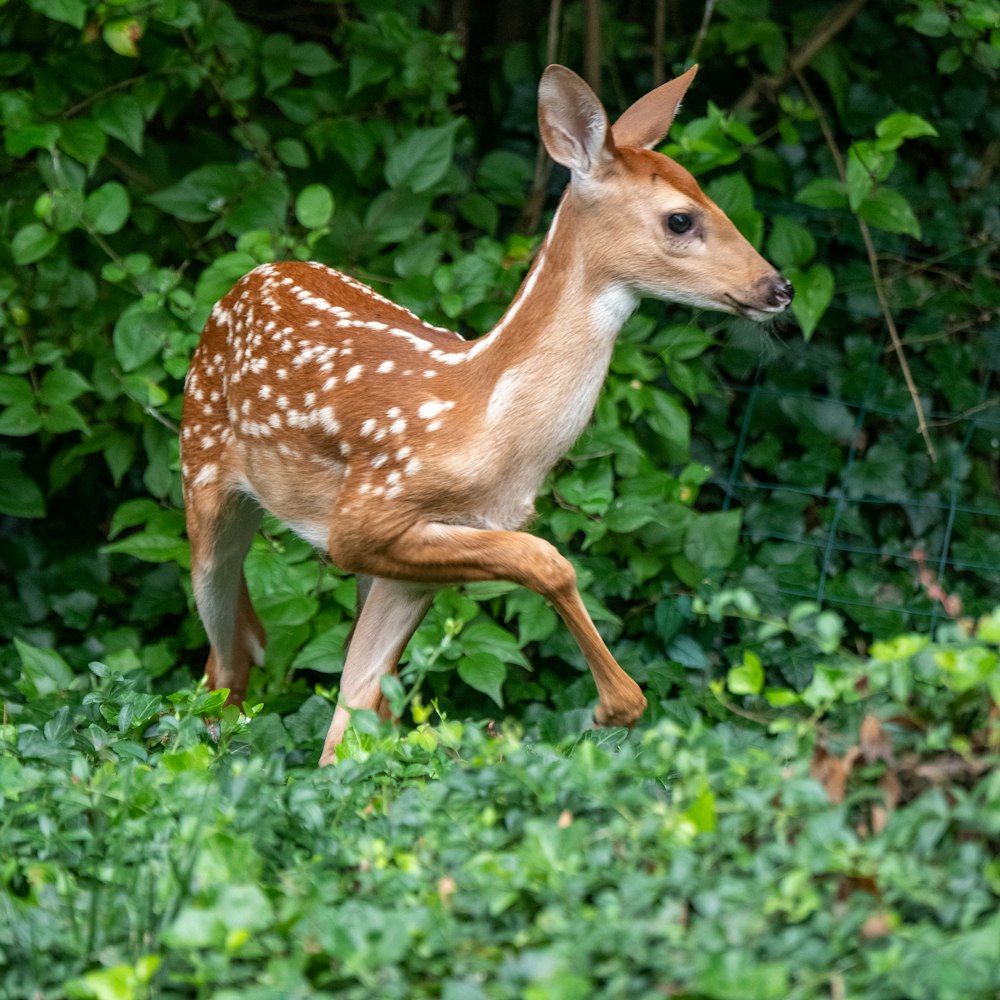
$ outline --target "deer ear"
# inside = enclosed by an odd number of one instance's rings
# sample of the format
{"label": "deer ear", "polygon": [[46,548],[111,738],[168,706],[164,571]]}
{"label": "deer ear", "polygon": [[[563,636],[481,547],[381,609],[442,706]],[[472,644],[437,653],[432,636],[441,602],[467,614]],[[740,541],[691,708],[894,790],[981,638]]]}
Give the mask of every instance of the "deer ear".
{"label": "deer ear", "polygon": [[561,65],[550,65],[544,72],[539,85],[539,103],[538,110],[540,134],[547,150],[555,161],[570,168],[574,174],[583,177],[592,176],[599,167],[613,159],[614,150],[606,114],[599,100],[588,85],[575,73]]}
{"label": "deer ear", "polygon": [[641,98],[625,111],[612,127],[613,140],[616,145],[650,149],[659,144],[667,134],[680,103],[699,68],[695,64],[681,76],[662,85]]}

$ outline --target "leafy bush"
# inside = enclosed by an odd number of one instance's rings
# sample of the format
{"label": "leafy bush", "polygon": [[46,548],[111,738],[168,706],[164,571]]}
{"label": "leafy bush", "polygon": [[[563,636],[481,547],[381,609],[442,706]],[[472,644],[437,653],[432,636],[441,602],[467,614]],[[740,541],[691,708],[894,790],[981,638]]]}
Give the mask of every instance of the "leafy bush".
{"label": "leafy bush", "polygon": [[[272,712],[241,720],[233,707],[218,716],[222,696],[188,689],[166,699],[148,692],[148,679],[96,663],[77,675],[55,654],[20,643],[20,691],[30,698],[2,728],[0,840],[4,857],[0,913],[0,995],[126,1000],[141,997],[611,997],[669,995],[711,998],[861,997],[985,1000],[1000,988],[1000,821],[996,703],[1000,681],[1000,611],[978,623],[977,637],[950,627],[936,640],[904,634],[878,645],[864,662],[827,650],[804,692],[767,690],[771,711],[762,699],[760,666],[749,653],[728,672],[728,688],[684,692],[684,721],[665,719],[631,735],[616,729],[579,736],[579,712],[549,713],[529,724],[463,725],[415,708],[416,728],[404,735],[361,717],[337,766],[315,770],[330,707],[318,698],[282,718]],[[796,622],[765,622],[767,630],[810,632],[801,615]],[[706,615],[737,605],[752,614],[746,595],[733,595]],[[575,733],[553,744],[542,733]]]}
{"label": "leafy bush", "polygon": [[[504,128],[476,136],[470,119],[455,115],[461,52],[454,38],[420,27],[421,3],[338,8],[328,43],[258,27],[223,4],[97,5],[39,0],[7,12],[2,28],[4,215],[0,299],[6,353],[0,380],[0,510],[19,519],[47,517],[42,531],[24,522],[4,536],[3,633],[62,648],[75,668],[112,654],[166,675],[200,660],[203,635],[189,608],[176,450],[181,381],[206,313],[234,279],[260,261],[290,256],[329,259],[435,322],[455,322],[473,336],[496,321],[526,269],[535,241],[509,232],[531,178],[532,91],[542,60],[531,41],[505,49],[489,111]],[[706,189],[796,282],[795,314],[810,342],[767,355],[744,326],[647,309],[626,327],[592,427],[555,474],[540,504],[539,530],[573,553],[593,612],[624,658],[656,663],[678,636],[706,647],[713,641],[674,598],[734,575],[780,614],[804,597],[841,605],[866,637],[904,626],[903,609],[936,614],[910,558],[918,545],[971,612],[984,611],[982,579],[995,582],[995,406],[989,398],[998,299],[986,263],[995,226],[996,178],[973,167],[997,38],[987,12],[974,5],[948,9],[947,31],[936,7],[912,3],[898,15],[866,8],[808,64],[807,76],[761,80],[738,101],[727,66],[772,75],[824,30],[821,4],[788,15],[761,5],[721,4],[699,41],[704,70],[692,98],[696,112],[707,95],[758,110],[754,118],[719,111],[683,116],[667,149],[705,179]],[[442,596],[411,657],[440,697],[453,670],[498,702],[558,697],[564,660],[583,666],[540,598],[485,588],[488,617],[461,596]],[[318,583],[304,548],[273,523],[251,558],[251,587],[274,641],[259,689],[271,698],[306,696],[295,671],[337,672],[352,586],[329,573]],[[941,455],[933,465],[913,431],[915,411],[892,358],[887,359],[872,271],[859,252],[858,219],[877,241],[877,267]],[[637,24],[612,22],[606,58],[629,76],[623,94],[645,90],[647,43]],[[897,32],[907,56],[873,74],[849,53],[875,50],[886,31]],[[912,89],[912,66],[946,74],[947,87]],[[570,61],[582,30],[571,4],[563,43]],[[679,32],[667,48],[680,61],[690,37]],[[839,143],[845,166],[840,180],[832,157]]]}
{"label": "leafy bush", "polygon": [[[204,635],[191,607],[175,445],[182,379],[207,311],[239,275],[266,259],[319,257],[356,275],[427,318],[476,336],[502,315],[539,241],[514,230],[533,183],[535,85],[544,60],[539,15],[509,4],[512,43],[463,54],[442,7],[422,2],[315,5],[278,26],[253,5],[28,0],[0,11],[0,170],[6,196],[0,219],[0,636],[0,741],[0,995],[91,998],[341,996],[574,998],[588,996],[983,998],[998,992],[997,745],[997,349],[995,112],[999,27],[991,4],[903,0],[898,5],[732,3],[670,8],[671,36],[652,53],[652,26],[605,11],[605,97],[612,112],[649,88],[654,54],[679,69],[696,50],[703,70],[667,146],[796,285],[797,332],[780,325],[778,350],[745,324],[649,305],[626,326],[590,430],[551,475],[536,528],[573,556],[589,608],[619,659],[652,695],[647,722],[635,732],[586,733],[593,690],[574,645],[539,596],[500,584],[441,593],[387,693],[409,728],[397,734],[360,715],[337,768],[314,771],[354,603],[354,586],[271,520],[248,556],[248,579],[272,641],[245,719],[190,683],[204,661]],[[586,23],[582,3],[566,3],[559,59],[578,66]],[[470,44],[493,33],[487,5],[470,7]]]}

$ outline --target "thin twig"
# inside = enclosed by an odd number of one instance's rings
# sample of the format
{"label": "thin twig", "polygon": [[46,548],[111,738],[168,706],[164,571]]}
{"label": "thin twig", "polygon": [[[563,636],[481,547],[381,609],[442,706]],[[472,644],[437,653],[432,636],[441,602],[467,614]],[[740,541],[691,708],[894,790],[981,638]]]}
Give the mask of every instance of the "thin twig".
{"label": "thin twig", "polygon": [[[540,140],[537,147],[535,168],[530,193],[523,207],[517,229],[521,234],[535,234],[539,224],[552,163]],[[557,61],[561,18],[561,0],[550,0],[546,53],[547,66]]]}
{"label": "thin twig", "polygon": [[[904,348],[889,305],[875,247],[866,221],[859,216],[855,216],[865,247],[876,296],[916,414],[919,431],[924,440],[927,452],[933,463],[937,463],[937,453],[929,434],[928,426],[922,403],[908,363]],[[814,111],[842,183],[847,184],[846,166],[824,111],[814,93],[800,70],[795,70],[795,75],[810,105]]]}
{"label": "thin twig", "polygon": [[819,22],[814,30],[788,59],[785,69],[780,75],[757,78],[735,103],[734,110],[742,110],[752,108],[762,96],[777,94],[793,76],[798,76],[820,50],[824,47],[851,22],[868,0],[847,0],[838,7],[833,9]]}
{"label": "thin twig", "polygon": [[278,172],[280,167],[269,146],[265,143],[260,142],[255,132],[250,126],[249,116],[240,110],[225,94],[211,66],[202,58],[192,37],[186,29],[182,29],[180,33],[189,50],[191,57],[205,73],[207,80],[223,107],[229,112],[236,124],[237,129],[257,155],[270,173]]}
{"label": "thin twig", "polygon": [[665,82],[664,50],[666,31],[666,17],[667,11],[666,0],[656,0],[655,4],[652,46],[652,83],[654,88]]}
{"label": "thin twig", "polygon": [[706,0],[702,18],[698,33],[693,44],[688,61],[692,63],[696,62],[702,46],[705,40],[714,12],[716,0]]}

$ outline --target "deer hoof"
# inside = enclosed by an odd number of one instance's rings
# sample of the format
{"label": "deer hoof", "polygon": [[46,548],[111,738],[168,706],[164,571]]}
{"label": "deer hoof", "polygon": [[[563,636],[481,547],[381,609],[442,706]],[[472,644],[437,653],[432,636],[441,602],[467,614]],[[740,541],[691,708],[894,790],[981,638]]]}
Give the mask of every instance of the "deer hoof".
{"label": "deer hoof", "polygon": [[608,705],[599,702],[594,713],[594,722],[596,727],[622,727],[631,728],[641,717],[647,706],[647,699],[640,693],[638,700]]}

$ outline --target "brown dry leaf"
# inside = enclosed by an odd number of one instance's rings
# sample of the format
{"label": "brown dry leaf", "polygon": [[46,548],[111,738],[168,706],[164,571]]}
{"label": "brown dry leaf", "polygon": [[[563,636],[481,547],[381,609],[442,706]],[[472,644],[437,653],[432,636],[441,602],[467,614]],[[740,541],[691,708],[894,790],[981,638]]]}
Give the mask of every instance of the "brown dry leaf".
{"label": "brown dry leaf", "polygon": [[561,829],[569,827],[573,820],[573,815],[571,811],[564,809],[560,814],[557,821],[557,827]]}
{"label": "brown dry leaf", "polygon": [[837,894],[837,900],[842,902],[848,899],[852,893],[858,892],[880,897],[881,893],[875,879],[870,876],[842,876],[838,883]]}
{"label": "brown dry leaf", "polygon": [[872,804],[870,812],[870,828],[872,834],[879,835],[884,829],[888,820],[888,809],[883,806],[876,804]]}
{"label": "brown dry leaf", "polygon": [[890,737],[883,727],[879,719],[873,714],[867,714],[860,727],[859,748],[867,764],[882,761],[889,767],[895,767],[894,757]]}
{"label": "brown dry leaf", "polygon": [[847,780],[860,751],[858,747],[853,747],[842,757],[829,753],[823,745],[817,743],[810,766],[810,775],[822,784],[832,805],[838,804],[844,801]]}
{"label": "brown dry leaf", "polygon": [[886,808],[891,811],[898,805],[902,794],[902,786],[897,775],[897,771],[893,770],[887,770],[878,783],[883,794]]}
{"label": "brown dry leaf", "polygon": [[941,754],[931,759],[912,763],[912,775],[935,785],[945,785],[975,777],[990,769],[990,764],[984,760],[963,758],[957,754]]}
{"label": "brown dry leaf", "polygon": [[449,876],[443,876],[438,880],[437,887],[437,891],[442,904],[448,905],[450,898],[457,888],[457,884],[453,878]]}
{"label": "brown dry leaf", "polygon": [[888,936],[891,932],[891,925],[888,916],[884,913],[876,913],[867,919],[860,929],[860,935],[863,941]]}

